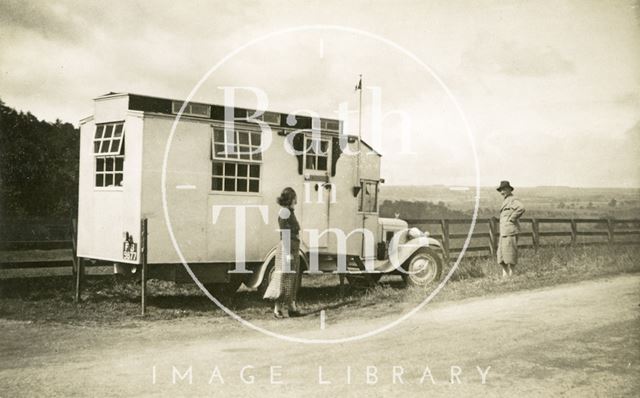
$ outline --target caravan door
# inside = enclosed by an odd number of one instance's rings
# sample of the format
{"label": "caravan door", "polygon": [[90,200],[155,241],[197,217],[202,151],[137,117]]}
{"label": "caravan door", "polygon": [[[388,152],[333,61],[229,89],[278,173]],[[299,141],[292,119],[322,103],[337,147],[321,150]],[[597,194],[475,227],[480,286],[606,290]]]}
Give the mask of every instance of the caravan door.
{"label": "caravan door", "polygon": [[303,229],[307,231],[303,235],[304,243],[308,246],[310,251],[324,252],[328,251],[328,237],[329,233],[325,231],[329,228],[330,208],[331,196],[335,197],[335,192],[332,193],[333,186],[329,181],[329,169],[331,162],[330,139],[323,137],[318,138],[311,135],[305,135],[303,160],[304,170],[304,189],[302,223]]}
{"label": "caravan door", "polygon": [[[329,227],[331,192],[333,188],[331,184],[324,181],[305,181],[303,203],[301,203],[302,207],[302,226],[305,231],[302,238],[311,251],[323,252],[328,250],[328,239],[329,233],[325,232]],[[313,232],[309,234],[309,230],[316,231],[320,235],[318,239],[312,238]]]}
{"label": "caravan door", "polygon": [[[378,185],[379,181],[362,179],[361,182],[361,187],[359,195],[359,212],[362,216],[362,228],[368,232],[362,235],[362,248],[361,255],[362,259],[375,259],[377,238],[376,235],[378,228]],[[371,238],[367,243],[367,233]]]}

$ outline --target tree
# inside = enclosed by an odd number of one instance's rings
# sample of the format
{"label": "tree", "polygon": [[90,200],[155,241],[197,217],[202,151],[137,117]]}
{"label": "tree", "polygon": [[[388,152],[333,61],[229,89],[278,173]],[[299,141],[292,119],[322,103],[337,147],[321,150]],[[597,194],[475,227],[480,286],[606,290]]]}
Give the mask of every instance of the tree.
{"label": "tree", "polygon": [[609,207],[616,207],[617,203],[616,199],[614,198],[612,198],[610,202],[608,204]]}
{"label": "tree", "polygon": [[0,217],[4,219],[28,217],[41,217],[68,218],[76,213],[77,205],[79,145],[79,132],[73,125],[57,120],[54,124],[39,120],[30,113],[18,112],[0,102]]}

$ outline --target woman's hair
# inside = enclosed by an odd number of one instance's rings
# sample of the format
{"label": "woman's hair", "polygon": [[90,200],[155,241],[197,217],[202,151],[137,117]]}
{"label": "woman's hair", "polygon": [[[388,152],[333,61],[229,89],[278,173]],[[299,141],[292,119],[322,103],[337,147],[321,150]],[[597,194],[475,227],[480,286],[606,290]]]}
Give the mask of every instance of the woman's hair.
{"label": "woman's hair", "polygon": [[281,206],[286,207],[290,207],[293,201],[296,197],[296,193],[294,189],[290,187],[286,187],[281,193],[279,197],[277,199],[277,203]]}

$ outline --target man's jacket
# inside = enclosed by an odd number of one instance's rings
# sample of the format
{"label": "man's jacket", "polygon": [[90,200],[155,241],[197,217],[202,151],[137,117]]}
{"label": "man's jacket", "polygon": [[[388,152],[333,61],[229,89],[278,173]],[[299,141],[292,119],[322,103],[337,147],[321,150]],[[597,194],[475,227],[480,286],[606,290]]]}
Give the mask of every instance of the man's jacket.
{"label": "man's jacket", "polygon": [[521,201],[511,194],[504,199],[500,212],[500,236],[509,236],[516,235],[520,232],[520,228],[518,220],[526,210],[521,202]]}

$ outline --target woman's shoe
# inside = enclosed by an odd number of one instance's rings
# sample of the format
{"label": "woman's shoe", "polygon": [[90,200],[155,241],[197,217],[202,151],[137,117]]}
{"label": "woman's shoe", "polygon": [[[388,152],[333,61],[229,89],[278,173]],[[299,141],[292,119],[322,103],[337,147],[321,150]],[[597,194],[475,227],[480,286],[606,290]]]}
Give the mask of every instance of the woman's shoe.
{"label": "woman's shoe", "polygon": [[276,319],[281,319],[285,318],[284,314],[280,311],[274,311],[273,314]]}
{"label": "woman's shoe", "polygon": [[289,310],[289,316],[292,317],[301,317],[302,315],[302,313],[298,310]]}

